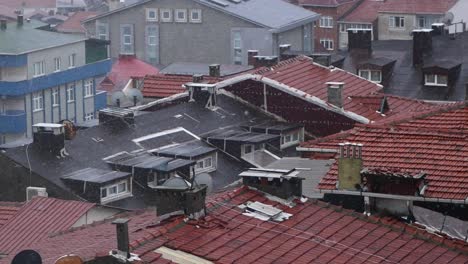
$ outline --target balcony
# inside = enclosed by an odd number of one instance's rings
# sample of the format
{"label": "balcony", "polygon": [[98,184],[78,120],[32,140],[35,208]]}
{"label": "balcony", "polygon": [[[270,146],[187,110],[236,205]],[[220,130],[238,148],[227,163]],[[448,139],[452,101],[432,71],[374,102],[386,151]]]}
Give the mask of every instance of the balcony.
{"label": "balcony", "polygon": [[110,71],[112,63],[110,59],[106,59],[98,62],[87,64],[83,66],[49,74],[29,80],[14,82],[0,81],[0,96],[19,96],[64,84],[97,76],[105,75]]}
{"label": "balcony", "polygon": [[0,133],[5,134],[12,134],[25,133],[26,131],[26,115],[25,111],[17,110],[10,110],[3,113],[0,113]]}

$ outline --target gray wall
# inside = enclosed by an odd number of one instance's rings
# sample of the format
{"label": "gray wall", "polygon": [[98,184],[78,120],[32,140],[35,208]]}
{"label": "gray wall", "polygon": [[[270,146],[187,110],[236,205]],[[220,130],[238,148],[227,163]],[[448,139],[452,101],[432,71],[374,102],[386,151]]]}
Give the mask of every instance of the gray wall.
{"label": "gray wall", "polygon": [[[243,45],[243,63],[247,65],[247,50],[252,49],[260,50],[260,55],[271,55],[274,51],[273,37],[268,30],[248,22],[189,0],[162,0],[151,2],[109,15],[98,20],[98,23],[107,23],[109,27],[111,46],[111,56],[116,59],[120,52],[120,24],[134,24],[135,55],[140,59],[146,60],[145,51],[145,26],[149,24],[159,24],[159,50],[160,58],[159,63],[165,65],[175,62],[191,62],[233,64],[232,57],[233,53],[231,37],[233,30],[241,30]],[[178,23],[174,22],[166,23],[162,22],[159,16],[159,22],[146,22],[146,8],[193,9],[202,9],[202,23]],[[302,26],[281,34],[281,40],[293,45],[293,48],[302,49]],[[93,20],[85,25],[88,35],[96,36],[96,24]]]}
{"label": "gray wall", "polygon": [[[412,38],[411,33],[413,30],[418,28],[418,23],[417,19],[422,16],[426,18],[426,28],[431,28],[432,23],[439,22],[442,17],[437,15],[425,15],[403,14],[398,14],[380,13],[378,19],[378,24],[379,40],[411,40]],[[390,16],[400,16],[405,18],[405,27],[401,29],[390,28],[389,26]]]}

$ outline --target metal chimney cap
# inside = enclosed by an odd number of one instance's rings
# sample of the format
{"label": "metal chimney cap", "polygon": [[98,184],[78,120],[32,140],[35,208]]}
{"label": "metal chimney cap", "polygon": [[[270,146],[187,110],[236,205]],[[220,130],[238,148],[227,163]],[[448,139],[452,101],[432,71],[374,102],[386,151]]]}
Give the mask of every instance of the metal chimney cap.
{"label": "metal chimney cap", "polygon": [[113,224],[124,224],[129,222],[131,220],[124,218],[117,218],[119,219],[115,219],[112,223]]}

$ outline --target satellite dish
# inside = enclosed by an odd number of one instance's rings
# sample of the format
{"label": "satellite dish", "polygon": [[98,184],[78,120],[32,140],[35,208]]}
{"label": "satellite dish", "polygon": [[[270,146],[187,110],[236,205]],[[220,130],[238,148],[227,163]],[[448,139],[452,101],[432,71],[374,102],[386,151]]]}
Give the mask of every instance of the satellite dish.
{"label": "satellite dish", "polygon": [[111,99],[112,105],[115,106],[120,107],[124,101],[126,97],[124,93],[121,91],[117,91],[113,93]]}
{"label": "satellite dish", "polygon": [[32,250],[23,250],[15,256],[11,263],[12,264],[42,264],[42,259],[40,255],[36,251]]}
{"label": "satellite dish", "polygon": [[207,193],[211,193],[213,189],[213,181],[211,175],[207,173],[202,173],[195,176],[195,182],[198,184],[202,184],[207,185]]}
{"label": "satellite dish", "polygon": [[143,95],[141,91],[135,88],[130,88],[125,92],[127,97],[132,101],[134,106],[136,106],[139,102],[143,101]]}
{"label": "satellite dish", "polygon": [[82,259],[79,257],[75,255],[66,255],[61,257],[55,261],[55,264],[82,264],[84,263]]}
{"label": "satellite dish", "polygon": [[452,23],[454,19],[454,14],[451,12],[447,12],[444,17],[442,21],[443,21],[444,24],[448,25],[452,24]]}

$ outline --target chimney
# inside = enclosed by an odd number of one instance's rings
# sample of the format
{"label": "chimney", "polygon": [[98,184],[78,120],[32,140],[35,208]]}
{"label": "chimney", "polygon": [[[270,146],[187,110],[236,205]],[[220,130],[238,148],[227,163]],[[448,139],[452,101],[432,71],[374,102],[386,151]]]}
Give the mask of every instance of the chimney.
{"label": "chimney", "polygon": [[248,65],[251,66],[255,66],[255,60],[256,62],[255,56],[258,56],[259,51],[257,50],[248,50]]}
{"label": "chimney", "polygon": [[185,188],[164,186],[164,184],[153,188],[154,192],[151,193],[152,197],[149,199],[155,201],[157,214],[162,218],[175,214],[183,214],[192,219],[198,219],[206,215],[206,207],[205,202],[207,190],[207,185],[194,183],[192,187],[188,186]]}
{"label": "chimney", "polygon": [[128,223],[130,221],[127,219],[117,219],[112,222],[112,224],[116,225],[117,241],[118,256],[119,255],[125,257],[126,259],[130,258],[129,245]]}
{"label": "chimney", "polygon": [[343,102],[342,95],[343,91],[344,83],[340,82],[327,82],[326,85],[327,85],[328,103],[332,104],[340,108],[344,107],[343,106]]}
{"label": "chimney", "polygon": [[290,170],[279,170],[264,168],[252,168],[239,174],[242,179],[243,184],[261,191],[283,199],[288,199],[292,197],[302,197],[302,182],[304,178],[298,176],[301,171],[306,171],[310,169],[294,168]]}
{"label": "chimney", "polygon": [[287,52],[289,52],[291,48],[291,44],[283,44],[279,45],[279,61],[283,61],[283,60],[287,59],[287,56],[285,56]]}
{"label": "chimney", "polygon": [[192,76],[192,82],[195,83],[201,83],[203,80],[203,75],[199,74],[196,74]]}
{"label": "chimney", "polygon": [[24,18],[22,14],[18,14],[20,15],[17,15],[17,25],[19,26],[23,26],[24,20]]}
{"label": "chimney", "polygon": [[255,60],[254,68],[263,67],[269,67],[273,66],[277,64],[278,58],[277,56],[254,56]]}
{"label": "chimney", "polygon": [[432,31],[433,29],[432,34],[434,36],[443,35],[445,30],[445,25],[442,23],[434,23],[431,25]]}
{"label": "chimney", "polygon": [[214,77],[220,77],[221,75],[221,73],[220,64],[213,64],[209,65],[209,76]]}
{"label": "chimney", "polygon": [[372,52],[372,30],[370,29],[349,29],[347,30],[348,34],[348,51],[359,50],[364,50],[368,52]]}
{"label": "chimney", "polygon": [[68,155],[65,150],[65,132],[64,125],[60,124],[44,123],[39,123],[34,125],[33,126],[33,144],[37,146],[42,152],[46,153],[50,153],[56,156],[64,157]]}
{"label": "chimney", "polygon": [[412,31],[413,39],[413,66],[422,66],[424,63],[424,57],[432,52],[432,29],[417,29],[419,30],[414,30]]}
{"label": "chimney", "polygon": [[2,30],[6,30],[7,28],[7,20],[5,19],[1,19],[0,22],[0,29]]}
{"label": "chimney", "polygon": [[313,59],[314,63],[315,62],[326,67],[332,66],[331,65],[331,54],[323,53],[315,53],[308,56]]}
{"label": "chimney", "polygon": [[362,144],[353,144],[348,142],[339,144],[338,179],[337,189],[342,190],[361,190],[361,180],[362,158]]}

